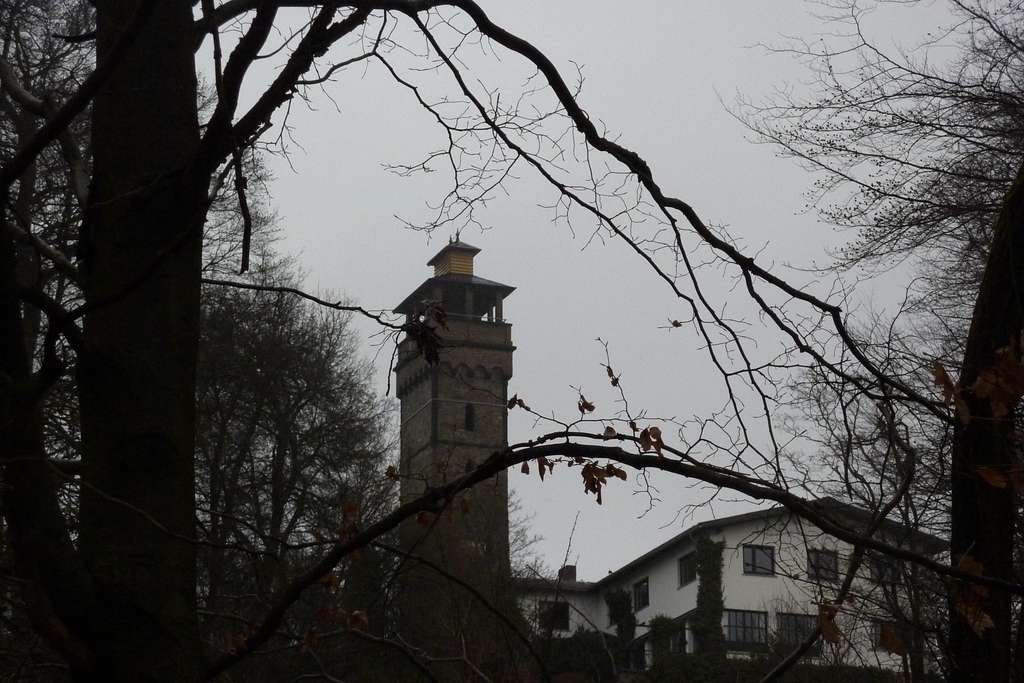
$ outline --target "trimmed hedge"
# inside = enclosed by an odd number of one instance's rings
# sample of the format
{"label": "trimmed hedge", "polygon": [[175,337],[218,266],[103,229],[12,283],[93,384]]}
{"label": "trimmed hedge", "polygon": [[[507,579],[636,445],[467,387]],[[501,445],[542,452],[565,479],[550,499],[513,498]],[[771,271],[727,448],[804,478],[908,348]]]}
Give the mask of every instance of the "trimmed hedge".
{"label": "trimmed hedge", "polygon": [[586,680],[598,683],[612,683],[616,682],[615,669],[619,663],[614,668],[609,654],[620,661],[624,649],[618,638],[612,635],[599,633],[595,631],[580,630],[567,638],[555,638],[542,645],[537,645],[544,650],[543,656],[548,673],[553,676],[561,674],[582,674]]}
{"label": "trimmed hedge", "polygon": [[[683,681],[690,683],[757,683],[770,670],[777,660],[767,657],[760,657],[748,659],[724,659],[710,658],[699,655],[671,655],[642,674],[636,676],[633,680],[654,683],[665,683]],[[796,664],[781,678],[788,683],[819,683],[824,680],[833,683],[897,683],[899,678],[892,672],[874,668],[841,665]]]}

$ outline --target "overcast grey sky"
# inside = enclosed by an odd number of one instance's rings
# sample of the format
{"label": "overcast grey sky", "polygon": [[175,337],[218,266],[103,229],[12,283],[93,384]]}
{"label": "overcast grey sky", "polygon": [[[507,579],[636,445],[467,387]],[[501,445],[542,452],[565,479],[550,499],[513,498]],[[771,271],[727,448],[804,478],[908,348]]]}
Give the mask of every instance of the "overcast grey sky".
{"label": "overcast grey sky", "polygon": [[[803,209],[810,175],[763,146],[750,144],[743,128],[725,110],[739,92],[754,99],[788,83],[799,90],[808,73],[790,56],[769,54],[757,45],[830,30],[810,14],[817,6],[798,0],[637,1],[581,0],[480,1],[493,20],[541,48],[568,78],[579,64],[585,80],[580,101],[589,114],[648,160],[664,190],[691,203],[708,223],[725,226],[735,240],[799,284],[813,280],[808,273],[787,270],[787,264],[803,267],[827,263],[826,249],[843,239]],[[604,352],[596,337],[607,341],[633,408],[684,421],[722,403],[721,381],[690,331],[663,329],[669,319],[687,317],[686,311],[647,267],[619,241],[589,240],[593,225],[577,223],[575,233],[551,222],[554,193],[524,167],[481,215],[492,230],[466,229],[462,238],[484,250],[475,260],[478,275],[518,287],[504,307],[517,348],[511,389],[538,410],[570,417],[576,411],[576,385],[606,414],[618,409],[603,370]],[[335,102],[322,95],[294,106],[289,117],[295,139],[289,164],[273,158],[272,202],[281,219],[285,250],[299,255],[311,289],[341,292],[367,308],[392,308],[430,274],[425,263],[451,235],[446,229],[431,235],[407,230],[395,216],[421,221],[450,179],[442,173],[399,179],[381,164],[415,161],[441,144],[442,132],[378,64],[348,70],[325,88]],[[707,495],[679,479],[653,478],[659,500],[651,511],[636,482],[610,484],[601,507],[583,493],[579,473],[559,469],[546,481],[512,472],[509,481],[543,540],[538,548],[552,568],[561,563],[576,513],[580,516],[569,554],[584,579],[596,579],[694,522],[751,507],[754,503],[722,501],[685,521],[677,512]],[[907,43],[942,20],[942,6],[923,4],[891,11],[868,26],[884,39],[895,38]],[[477,50],[468,62],[469,82],[507,85],[510,100],[524,72],[521,61],[499,50],[496,57]],[[738,316],[746,315],[742,295],[712,267],[707,274],[708,290]],[[510,441],[522,440],[540,429],[520,411],[512,411]],[[458,94],[449,78],[412,73],[436,92]],[[381,357],[378,376],[383,392],[387,357]],[[815,291],[828,293],[825,281]]]}

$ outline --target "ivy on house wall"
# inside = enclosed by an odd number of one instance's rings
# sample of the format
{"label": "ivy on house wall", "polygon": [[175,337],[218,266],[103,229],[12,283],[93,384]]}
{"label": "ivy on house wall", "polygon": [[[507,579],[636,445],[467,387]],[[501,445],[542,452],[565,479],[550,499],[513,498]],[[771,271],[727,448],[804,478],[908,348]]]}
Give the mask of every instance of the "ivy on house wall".
{"label": "ivy on house wall", "polygon": [[724,659],[726,651],[722,626],[724,603],[722,588],[722,573],[723,543],[713,541],[705,535],[699,535],[695,541],[697,572],[699,583],[694,614],[689,620],[690,626],[695,638],[695,648],[702,656],[717,659]]}
{"label": "ivy on house wall", "polygon": [[631,595],[626,589],[615,589],[606,593],[604,597],[609,610],[609,616],[611,623],[615,626],[617,647],[614,656],[618,667],[625,669],[629,668],[630,661],[629,649],[633,642],[636,634],[637,620],[633,610]]}
{"label": "ivy on house wall", "polygon": [[668,660],[671,654],[671,643],[673,636],[681,629],[681,623],[665,615],[659,615],[652,618],[648,621],[647,636],[651,645],[652,657],[655,665]]}
{"label": "ivy on house wall", "polygon": [[634,639],[636,630],[637,622],[632,606],[632,602],[629,592],[624,589],[615,589],[606,593],[604,597],[609,610],[610,621],[615,627],[617,636],[621,642],[628,643]]}

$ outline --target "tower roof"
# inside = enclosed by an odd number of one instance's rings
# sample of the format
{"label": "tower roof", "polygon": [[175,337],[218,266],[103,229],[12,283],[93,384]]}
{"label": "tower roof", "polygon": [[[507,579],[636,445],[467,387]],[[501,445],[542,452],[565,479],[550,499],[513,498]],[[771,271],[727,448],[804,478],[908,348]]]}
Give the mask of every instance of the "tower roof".
{"label": "tower roof", "polygon": [[[516,289],[514,287],[472,275],[447,274],[427,279],[411,293],[394,309],[396,313],[405,314],[415,313],[422,302],[430,300],[436,300],[438,291],[444,292],[452,287],[462,288],[469,287],[475,290],[483,290],[491,293],[498,299],[504,299]],[[482,297],[479,301],[479,306],[486,306],[489,299]],[[483,314],[485,308],[478,312]],[[478,313],[474,309],[473,314]]]}
{"label": "tower roof", "polygon": [[478,317],[485,313],[514,291],[514,287],[476,276],[473,272],[473,257],[482,250],[457,238],[450,241],[428,261],[426,265],[434,267],[434,276],[426,280],[403,300],[394,310],[403,314],[414,314],[424,301],[441,301],[451,313]]}
{"label": "tower roof", "polygon": [[468,257],[471,263],[474,256],[481,251],[479,248],[461,241],[457,236],[454,241],[450,241],[433,257],[427,263],[428,266],[437,266],[445,261],[449,261],[456,255],[462,256],[463,258]]}
{"label": "tower roof", "polygon": [[457,235],[451,240],[426,264],[434,267],[434,276],[453,274],[473,276],[473,259],[480,249],[461,241]]}

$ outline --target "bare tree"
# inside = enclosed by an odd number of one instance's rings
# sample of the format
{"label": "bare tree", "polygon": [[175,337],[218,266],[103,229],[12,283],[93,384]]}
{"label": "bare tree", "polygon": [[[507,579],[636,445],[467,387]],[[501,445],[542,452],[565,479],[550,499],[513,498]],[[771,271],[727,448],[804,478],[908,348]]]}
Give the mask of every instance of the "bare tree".
{"label": "bare tree", "polygon": [[[1018,353],[1019,315],[1011,277],[1013,239],[998,229],[1011,230],[1022,146],[1021,126],[1024,23],[1014,2],[949,2],[953,17],[947,29],[930,35],[913,51],[897,51],[871,38],[869,4],[839,1],[828,3],[830,27],[840,27],[828,43],[797,42],[784,50],[804,59],[817,77],[815,98],[804,101],[784,92],[765,104],[744,103],[743,117],[763,142],[769,142],[819,175],[811,195],[826,220],[855,232],[855,238],[837,254],[836,269],[865,268],[881,272],[904,260],[917,272],[904,303],[890,320],[878,320],[873,330],[888,372],[925,387],[938,372],[960,368],[959,390],[947,383],[960,405],[960,420],[950,425],[917,408],[902,419],[918,456],[914,485],[900,512],[906,521],[941,531],[952,525],[953,562],[977,560],[991,572],[1013,577],[1014,522],[1018,508],[1012,487],[993,487],[984,475],[990,470],[1002,477],[1019,467],[1017,452],[1008,442],[1018,394],[1000,397],[994,410],[978,404],[986,401],[984,372]],[[832,381],[815,370],[808,378],[812,418],[827,434],[832,480],[856,498],[874,497],[865,482],[887,480],[890,492],[898,486],[899,461],[867,398],[849,384]],[[1011,646],[1012,622],[1008,595],[1001,596],[994,628],[977,638],[977,625],[959,609],[960,593],[951,596],[953,627],[949,644],[954,679],[987,679],[1021,657]],[[935,56],[952,44],[959,48],[951,60]],[[990,434],[991,418],[1000,426]]]}
{"label": "bare tree", "polygon": [[[197,509],[201,542],[199,587],[205,639],[228,646],[242,622],[258,617],[265,602],[344,525],[363,525],[378,518],[392,506],[393,482],[384,475],[395,445],[388,439],[387,407],[370,391],[369,366],[360,362],[347,316],[278,291],[254,291],[211,285],[204,294],[197,394]],[[361,579],[365,585],[357,586],[357,561],[350,557],[336,574],[345,579],[326,587],[345,597],[326,598],[338,609],[323,611],[324,596],[318,596],[292,614],[284,629],[305,639],[338,629],[338,616],[359,610],[383,634],[388,575],[382,567]],[[244,281],[268,288],[296,285],[293,263],[262,252],[254,262],[253,275]],[[273,680],[286,672],[271,673],[266,662],[246,675]],[[297,663],[291,657],[283,664],[293,670]]]}

